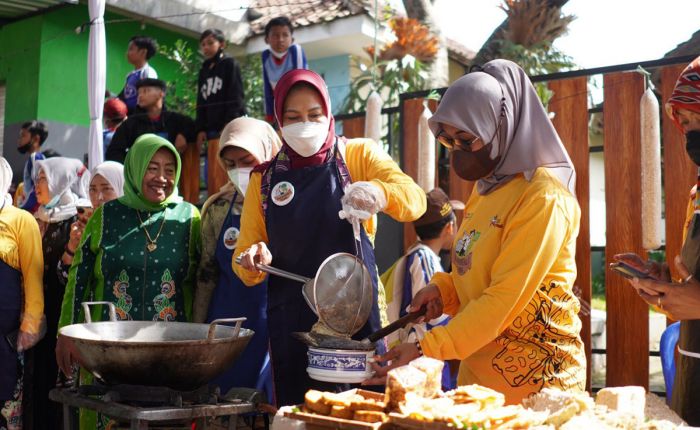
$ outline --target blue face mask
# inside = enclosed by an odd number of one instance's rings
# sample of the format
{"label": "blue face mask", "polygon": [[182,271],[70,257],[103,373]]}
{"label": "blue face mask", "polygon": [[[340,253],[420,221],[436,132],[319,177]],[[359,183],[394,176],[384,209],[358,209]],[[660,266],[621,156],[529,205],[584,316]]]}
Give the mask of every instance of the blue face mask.
{"label": "blue face mask", "polygon": [[45,205],[43,206],[47,209],[51,209],[55,207],[59,202],[60,200],[60,196],[58,195],[56,196],[55,196]]}

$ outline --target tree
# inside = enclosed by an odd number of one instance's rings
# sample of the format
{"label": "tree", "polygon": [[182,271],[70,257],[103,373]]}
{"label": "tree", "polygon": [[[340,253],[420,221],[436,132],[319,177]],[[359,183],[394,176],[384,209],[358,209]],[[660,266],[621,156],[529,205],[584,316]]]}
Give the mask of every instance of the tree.
{"label": "tree", "polygon": [[434,0],[402,0],[408,17],[417,20],[427,27],[430,31],[438,39],[438,50],[434,60],[430,63],[428,71],[428,79],[434,87],[444,87],[448,85],[449,75],[449,64],[447,46],[445,39],[435,19],[433,12],[433,6]]}

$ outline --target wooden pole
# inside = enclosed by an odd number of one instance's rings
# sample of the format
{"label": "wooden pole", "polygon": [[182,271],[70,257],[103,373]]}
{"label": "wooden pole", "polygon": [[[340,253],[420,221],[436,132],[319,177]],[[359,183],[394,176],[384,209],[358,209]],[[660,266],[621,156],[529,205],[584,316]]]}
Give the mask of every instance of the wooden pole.
{"label": "wooden pole", "polygon": [[[644,90],[644,76],[633,72],[605,74],[604,79],[604,150],[606,205],[606,262],[611,263],[613,255],[626,252],[634,252],[646,259],[646,253],[642,247],[641,201],[642,195],[641,174],[640,98]],[[622,277],[607,271],[606,276],[607,317],[606,337],[607,359],[606,386],[640,385],[647,388],[649,381],[649,307],[638,296],[633,287]]]}
{"label": "wooden pole", "polygon": [[549,110],[555,113],[553,123],[563,143],[567,150],[576,170],[576,194],[581,210],[580,228],[576,248],[577,279],[574,288],[582,304],[579,314],[582,322],[581,336],[584,343],[587,362],[587,390],[590,391],[591,377],[591,292],[591,260],[589,203],[590,198],[589,187],[589,160],[587,85],[587,78],[582,77],[570,79],[553,81],[549,83],[549,88],[555,93],[549,104]]}

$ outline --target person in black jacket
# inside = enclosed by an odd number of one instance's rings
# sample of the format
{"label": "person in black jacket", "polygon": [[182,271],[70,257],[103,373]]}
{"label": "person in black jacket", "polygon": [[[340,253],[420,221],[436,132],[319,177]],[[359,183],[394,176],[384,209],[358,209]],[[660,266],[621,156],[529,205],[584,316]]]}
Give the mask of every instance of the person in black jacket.
{"label": "person in black jacket", "polygon": [[[219,152],[218,138],[224,126],[234,119],[245,115],[243,83],[239,66],[233,58],[224,54],[225,38],[221,30],[215,29],[208,29],[201,34],[200,41],[200,48],[205,58],[199,73],[196,118],[195,124],[197,133],[197,148],[207,141],[207,148],[208,160],[216,160]],[[218,191],[220,187],[228,182],[227,175],[217,162],[207,162],[207,180],[209,196]]]}
{"label": "person in black jacket", "polygon": [[106,159],[123,163],[129,149],[138,137],[147,133],[152,133],[163,137],[175,145],[179,152],[183,153],[187,147],[188,142],[194,142],[194,123],[190,117],[182,114],[166,110],[164,104],[166,85],[164,81],[157,79],[147,78],[139,81],[136,85],[138,93],[138,109],[125,120],[115,132],[106,153]]}

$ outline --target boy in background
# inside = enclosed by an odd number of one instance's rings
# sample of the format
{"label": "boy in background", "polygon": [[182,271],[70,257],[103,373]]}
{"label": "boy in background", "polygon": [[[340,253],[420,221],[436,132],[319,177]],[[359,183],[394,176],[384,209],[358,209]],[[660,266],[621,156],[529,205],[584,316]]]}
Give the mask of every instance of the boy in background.
{"label": "boy in background", "polygon": [[197,103],[195,125],[197,134],[196,139],[196,147],[201,148],[202,144],[207,140],[207,186],[209,195],[216,193],[228,180],[227,174],[216,161],[219,151],[219,136],[225,125],[234,119],[245,115],[244,93],[241,72],[238,64],[234,59],[223,52],[226,44],[223,32],[217,29],[207,29],[200,35],[200,49],[205,58],[199,73]]}
{"label": "boy in background", "polygon": [[266,119],[269,123],[274,123],[274,102],[273,91],[280,78],[287,72],[294,69],[308,69],[307,61],[302,47],[294,43],[292,23],[289,18],[282,16],[271,19],[265,27],[265,41],[270,47],[262,52],[262,62],[264,85],[264,100]]}
{"label": "boy in background", "polygon": [[[414,246],[380,277],[385,288],[387,301],[387,314],[389,321],[393,321],[405,315],[415,294],[429,283],[435,273],[444,272],[439,255],[440,251],[451,248],[457,231],[455,211],[464,209],[464,203],[451,201],[442,189],[436,188],[427,193],[427,208],[425,214],[412,223],[419,240]],[[435,326],[448,324],[449,317],[445,314],[428,322],[410,325],[405,328],[387,336],[388,348],[400,343],[410,342],[422,337],[425,331]],[[456,378],[451,375],[450,367],[446,361],[443,373],[442,384],[444,389],[451,389],[456,387]]]}
{"label": "boy in background", "polygon": [[48,136],[48,130],[46,125],[40,121],[32,120],[21,125],[20,134],[17,146],[18,151],[22,154],[30,153],[25,165],[23,175],[23,194],[24,198],[21,204],[20,208],[33,213],[38,209],[39,205],[36,198],[34,187],[34,181],[32,175],[35,161],[45,159],[44,155],[39,151]]}
{"label": "boy in background", "polygon": [[142,36],[133,36],[130,40],[126,54],[127,61],[134,66],[134,70],[127,75],[125,85],[118,96],[126,105],[128,110],[128,114],[132,114],[137,105],[137,92],[136,83],[142,79],[149,78],[157,78],[158,76],[155,70],[149,65],[148,61],[156,54],[158,47],[157,43],[150,37]]}

